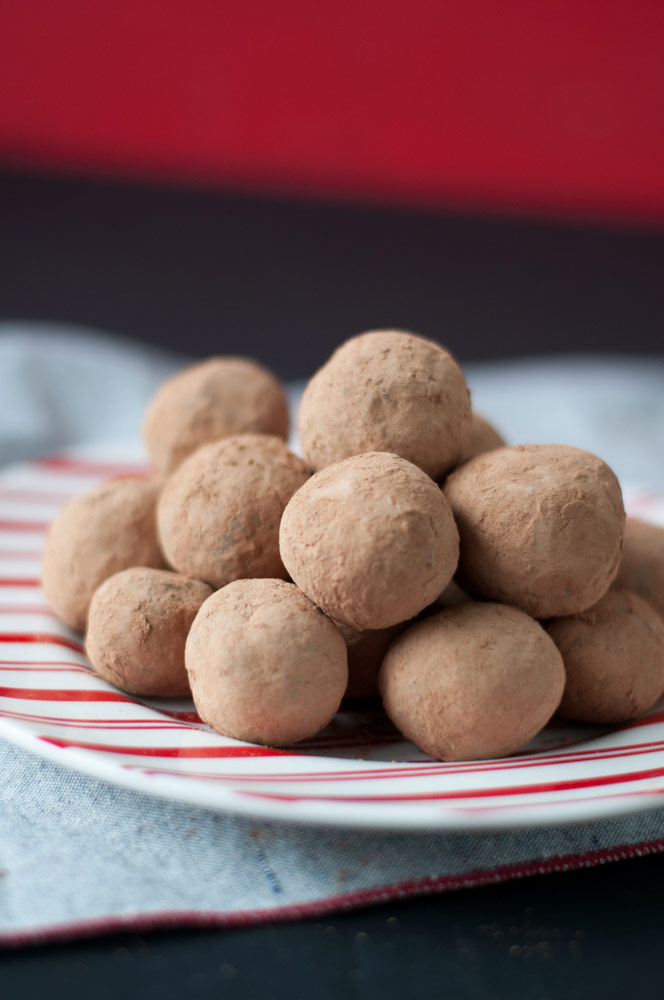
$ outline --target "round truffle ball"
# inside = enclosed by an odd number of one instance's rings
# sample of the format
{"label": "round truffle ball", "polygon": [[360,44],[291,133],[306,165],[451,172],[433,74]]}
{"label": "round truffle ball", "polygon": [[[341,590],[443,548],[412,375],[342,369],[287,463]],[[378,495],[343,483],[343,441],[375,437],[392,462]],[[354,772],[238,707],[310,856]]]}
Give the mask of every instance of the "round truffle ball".
{"label": "round truffle ball", "polygon": [[186,645],[185,658],[195,705],[201,717],[223,736],[274,746],[288,745],[314,735],[328,723],[339,707],[348,679],[346,645],[337,627],[293,585],[280,580],[239,580],[216,592],[202,606],[191,629]]}
{"label": "round truffle ball", "polygon": [[348,659],[348,684],[344,697],[355,698],[366,698],[378,696],[378,672],[383,659],[392,641],[404,629],[402,624],[387,629],[356,631],[340,623],[336,623],[346,643]]}
{"label": "round truffle ball", "polygon": [[430,615],[471,600],[470,596],[459,586],[457,582],[453,579],[433,603],[424,610],[423,614]]}
{"label": "round truffle ball", "polygon": [[664,528],[635,519],[628,519],[625,528],[623,555],[615,582],[616,586],[625,588],[639,595],[655,608],[664,619]]}
{"label": "round truffle ball", "polygon": [[438,486],[417,467],[396,455],[374,452],[345,459],[316,473],[292,498],[284,511],[280,532],[280,548],[285,567],[301,590],[333,619],[358,631],[386,628],[415,616],[439,595],[454,573],[458,558],[458,534],[450,508]]}
{"label": "round truffle ball", "polygon": [[202,444],[240,433],[268,433],[286,439],[289,431],[289,416],[288,401],[281,385],[273,374],[252,360],[239,357],[214,357],[185,369],[166,381],[160,388],[149,405],[144,424],[144,439],[155,469],[160,475],[168,475],[190,454]]}
{"label": "round truffle ball", "polygon": [[560,651],[566,669],[566,684],[559,711],[565,718],[594,723],[618,723],[638,716],[654,704],[664,691],[664,621],[648,603],[627,590],[612,589],[593,607],[578,615],[555,619],[547,623],[547,631]]}
{"label": "round truffle ball", "polygon": [[126,568],[139,565],[157,568],[166,566],[157,539],[155,511],[160,486],[152,479],[125,478],[106,482],[77,497],[64,506],[52,524],[47,539],[43,559],[43,585],[47,600],[58,617],[77,631],[84,631],[90,602],[97,587],[110,576]]}
{"label": "round truffle ball", "polygon": [[598,601],[609,587],[617,571],[621,553],[625,516],[619,484],[613,472],[602,460],[584,450],[562,445],[528,445],[494,450],[470,460],[454,472],[446,482],[445,493],[451,505],[461,536],[459,583],[473,595],[517,606],[539,619],[581,612]]}
{"label": "round truffle ball", "polygon": [[125,691],[136,695],[177,697],[189,694],[189,685],[184,658],[185,642],[192,623],[202,603],[212,594],[212,590],[203,582],[171,572],[143,567],[133,567],[108,578],[95,592],[90,606],[86,639],[86,652],[96,671],[105,679]]}
{"label": "round truffle ball", "polygon": [[445,760],[479,759],[505,756],[518,750],[543,728],[559,704],[566,676],[560,654],[542,627],[518,609],[498,604],[469,602],[439,613],[408,628],[390,647],[379,672],[379,687],[387,715],[403,734],[431,756]]}
{"label": "round truffle ball", "polygon": [[316,471],[349,456],[373,451],[392,452],[410,461],[437,480],[458,462],[470,425],[470,396],[462,371],[450,354],[437,344],[408,332],[393,330],[378,330],[361,334],[344,343],[314,376],[305,389],[298,415],[300,440],[304,456]]}
{"label": "round truffle ball", "polygon": [[474,411],[471,416],[470,430],[467,436],[460,461],[462,463],[476,456],[505,446],[505,440],[491,423]]}
{"label": "round truffle ball", "polygon": [[294,455],[279,438],[268,435],[238,435],[202,446],[179,467],[165,485],[158,504],[158,530],[163,550],[170,564],[183,574],[204,580],[217,589],[236,579],[250,577],[287,577],[279,553],[279,524],[285,506],[295,491],[309,478],[310,472],[301,459]]}

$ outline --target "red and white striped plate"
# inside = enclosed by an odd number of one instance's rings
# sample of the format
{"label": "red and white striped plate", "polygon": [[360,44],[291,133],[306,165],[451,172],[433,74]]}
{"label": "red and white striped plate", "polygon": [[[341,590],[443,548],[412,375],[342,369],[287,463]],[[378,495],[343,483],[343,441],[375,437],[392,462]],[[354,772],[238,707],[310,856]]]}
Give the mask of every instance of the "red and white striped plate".
{"label": "red and white striped plate", "polygon": [[[106,478],[144,470],[136,446],[79,449],[11,467],[0,473],[0,735],[57,762],[138,790],[209,807],[291,821],[395,829],[488,829],[570,822],[641,810],[664,803],[664,700],[643,718],[619,728],[573,727],[554,721],[532,744],[510,759],[462,763],[436,763],[400,737],[377,709],[346,707],[323,733],[292,750],[271,750],[220,737],[198,719],[192,702],[129,697],[94,675],[84,654],[81,638],[58,622],[45,602],[40,585],[41,553],[48,524],[64,501]],[[630,492],[627,498],[630,513],[664,524],[664,495]]]}

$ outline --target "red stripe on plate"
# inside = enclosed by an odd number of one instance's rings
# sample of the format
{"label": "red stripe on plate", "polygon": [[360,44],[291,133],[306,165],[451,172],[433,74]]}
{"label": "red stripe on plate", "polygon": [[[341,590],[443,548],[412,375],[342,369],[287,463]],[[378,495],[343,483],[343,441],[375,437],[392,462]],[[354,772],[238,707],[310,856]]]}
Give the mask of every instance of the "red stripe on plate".
{"label": "red stripe on plate", "polygon": [[0,663],[0,669],[5,670],[13,670],[17,668],[27,672],[36,671],[47,670],[67,672],[74,670],[89,673],[93,672],[88,666],[69,661],[32,661],[26,664],[24,661],[2,660]]}
{"label": "red stripe on plate", "polygon": [[366,796],[332,795],[326,796],[260,792],[240,789],[237,794],[272,799],[287,802],[307,801],[338,802],[355,802],[359,803],[437,801],[505,796],[520,796],[598,787],[627,782],[660,778],[664,775],[664,767],[618,775],[603,776],[595,778],[573,779],[563,781],[517,786],[501,786],[493,788],[463,789],[452,792],[427,792],[396,795]]}
{"label": "red stripe on plate", "polygon": [[51,737],[42,736],[39,738],[46,742],[62,748],[77,748],[129,756],[142,756],[172,758],[221,758],[244,757],[289,756],[289,751],[272,748],[257,746],[219,747],[138,747],[116,746],[67,740],[61,740]]}
{"label": "red stripe on plate", "polygon": [[0,579],[0,587],[13,588],[19,588],[23,587],[30,588],[37,588],[41,587],[41,579],[13,578],[4,578],[4,577]]}
{"label": "red stripe on plate", "polygon": [[24,521],[9,519],[0,519],[0,530],[11,532],[24,532],[45,533],[50,526],[49,522]]}
{"label": "red stripe on plate", "polygon": [[167,716],[183,722],[200,725],[205,724],[201,717],[195,711],[175,710],[170,710],[163,708],[154,706],[141,702],[140,704],[144,707],[150,708]]}
{"label": "red stripe on plate", "polygon": [[664,712],[658,712],[642,718],[637,719],[628,723],[621,725],[619,731],[621,732],[664,722]]}
{"label": "red stripe on plate", "polygon": [[43,550],[41,549],[32,551],[24,550],[14,550],[2,549],[0,552],[0,559],[5,560],[30,560],[41,561],[43,554]]}
{"label": "red stripe on plate", "polygon": [[162,722],[156,719],[137,720],[133,722],[126,722],[121,720],[101,719],[81,719],[33,715],[28,713],[16,712],[0,709],[0,717],[19,719],[37,723],[58,726],[64,726],[73,728],[121,730],[127,729],[131,730],[138,729],[182,731],[185,726],[176,722]]}
{"label": "red stripe on plate", "polygon": [[65,702],[69,701],[76,702],[122,702],[136,704],[131,698],[112,691],[96,690],[71,690],[4,687],[0,687],[0,697],[28,700]]}
{"label": "red stripe on plate", "polygon": [[[309,781],[321,782],[368,781],[383,779],[397,780],[401,779],[426,778],[434,776],[444,777],[449,774],[476,773],[471,767],[444,770],[432,764],[412,765],[405,761],[401,769],[394,768],[366,771],[348,771],[256,773],[241,775],[228,773],[222,774],[215,774],[215,778],[243,782],[292,782],[305,783]],[[653,744],[638,745],[611,753],[597,752],[591,755],[574,758],[563,757],[559,760],[554,759],[522,763],[517,766],[563,765],[660,752],[664,749],[664,741]],[[185,772],[192,777],[205,777],[204,772]],[[299,756],[295,750],[293,756]],[[502,766],[496,769],[501,770]]]}
{"label": "red stripe on plate", "polygon": [[145,464],[113,462],[101,462],[57,454],[38,459],[30,464],[42,469],[59,472],[79,474],[90,476],[120,477],[125,476],[146,476],[150,475],[150,470]]}
{"label": "red stripe on plate", "polygon": [[21,502],[43,504],[52,504],[54,505],[66,502],[75,495],[74,491],[53,492],[49,489],[42,491],[34,488],[30,489],[21,489],[4,487],[0,487],[0,499],[9,500],[13,502]]}
{"label": "red stripe on plate", "polygon": [[26,605],[0,605],[0,614],[22,615],[25,614],[37,614],[46,615],[50,617],[58,618],[49,606],[45,604],[32,606]]}
{"label": "red stripe on plate", "polygon": [[84,648],[82,643],[62,636],[45,633],[0,633],[0,643],[17,643],[22,644],[39,643],[43,643],[60,645],[80,653],[84,653]]}

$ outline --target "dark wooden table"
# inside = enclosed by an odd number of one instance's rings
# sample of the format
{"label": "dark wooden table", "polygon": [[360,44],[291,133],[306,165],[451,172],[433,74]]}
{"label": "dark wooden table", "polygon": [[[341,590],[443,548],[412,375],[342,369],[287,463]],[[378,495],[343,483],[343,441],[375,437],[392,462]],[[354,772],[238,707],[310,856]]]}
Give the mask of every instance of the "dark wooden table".
{"label": "dark wooden table", "polygon": [[74,1000],[158,997],[162,1000],[204,997],[327,1000],[344,996],[430,1000],[435,997],[498,1000],[520,997],[542,1000],[607,1000],[662,995],[661,953],[664,940],[661,901],[664,896],[664,857],[656,856],[578,872],[525,879],[493,887],[456,892],[319,919],[239,929],[159,932],[24,949],[0,957],[2,996],[12,1000],[41,1000],[48,996]]}

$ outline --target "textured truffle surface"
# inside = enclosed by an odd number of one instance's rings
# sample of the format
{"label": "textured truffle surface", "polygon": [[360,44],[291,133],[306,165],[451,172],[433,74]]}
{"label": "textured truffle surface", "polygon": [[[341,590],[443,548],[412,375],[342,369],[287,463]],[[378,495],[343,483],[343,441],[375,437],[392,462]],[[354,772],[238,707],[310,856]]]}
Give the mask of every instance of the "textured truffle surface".
{"label": "textured truffle surface", "polygon": [[378,695],[378,672],[383,659],[392,641],[405,627],[400,625],[385,629],[362,631],[356,631],[340,623],[336,623],[346,643],[348,658],[348,685],[345,693],[345,697],[356,698],[374,697]]}
{"label": "textured truffle surface", "polygon": [[480,454],[505,446],[505,440],[490,422],[474,411],[471,416],[470,430],[466,439],[460,461],[462,463]]}
{"label": "textured truffle surface", "polygon": [[393,452],[412,462],[434,478],[439,478],[458,462],[470,427],[470,397],[462,371],[448,352],[433,342],[404,331],[380,330],[363,333],[344,343],[314,376],[305,389],[298,415],[301,446],[307,461],[317,470],[347,457],[372,451]]}
{"label": "textured truffle surface", "polygon": [[470,602],[442,612],[412,626],[392,643],[379,672],[379,685],[386,712],[400,731],[428,754],[443,760],[481,759],[509,755],[528,742],[545,725],[557,707],[563,691],[565,676],[561,655],[542,627],[520,610],[498,604]]}
{"label": "textured truffle surface", "polygon": [[314,735],[328,723],[338,708],[348,681],[346,645],[338,628],[293,585],[280,580],[238,580],[217,592],[204,603],[190,631],[185,656],[194,700],[200,716],[221,734],[238,739],[274,746],[287,745]]}
{"label": "textured truffle surface", "polygon": [[459,586],[453,578],[438,597],[423,613],[427,616],[471,600],[468,594]]}
{"label": "textured truffle surface", "polygon": [[134,694],[175,697],[189,694],[189,686],[184,658],[185,642],[192,623],[202,603],[212,594],[212,590],[203,582],[163,570],[135,567],[123,571],[107,579],[96,591],[91,601],[86,639],[86,652],[97,673],[121,689]]}
{"label": "textured truffle surface", "polygon": [[653,705],[664,692],[664,621],[646,601],[626,590],[612,589],[593,607],[578,615],[557,619],[547,623],[547,630],[560,651],[565,665],[567,680],[559,711],[565,717],[581,721],[600,723],[616,723],[636,717]]}
{"label": "textured truffle surface", "polygon": [[623,587],[636,593],[654,607],[664,619],[664,528],[659,527],[636,519],[631,519],[626,522],[623,555],[615,582],[616,586]]}
{"label": "textured truffle surface", "polygon": [[438,596],[454,574],[458,558],[458,534],[450,508],[438,486],[423,471],[396,455],[374,452],[345,459],[316,473],[292,498],[284,511],[280,532],[281,555],[289,574],[304,593],[334,619],[358,631],[386,628],[415,616]]}
{"label": "textured truffle surface", "polygon": [[291,452],[279,438],[268,435],[238,435],[202,446],[179,467],[165,485],[158,506],[158,525],[161,544],[169,563],[181,573],[204,580],[216,588],[243,577],[286,577],[279,553],[279,523],[285,506],[295,491],[308,479],[310,472],[301,460]]}
{"label": "textured truffle surface", "polygon": [[625,517],[620,488],[615,475],[602,460],[585,451],[564,445],[530,445],[494,450],[470,460],[449,476],[444,491],[451,505],[461,536],[459,583],[473,595],[517,606],[538,618],[574,614],[594,605],[607,590],[616,574],[620,558]]}
{"label": "textured truffle surface", "polygon": [[168,475],[190,454],[202,444],[240,433],[268,433],[287,439],[289,427],[288,402],[282,387],[274,375],[254,361],[238,357],[214,357],[185,369],[166,381],[160,388],[149,405],[144,422],[144,439],[155,468],[160,475]]}
{"label": "textured truffle surface", "polygon": [[127,478],[107,482],[72,500],[59,512],[49,531],[43,558],[43,585],[47,600],[58,617],[79,632],[84,630],[92,594],[104,580],[123,569],[138,565],[158,568],[166,566],[157,539],[155,508],[160,486],[154,480]]}

